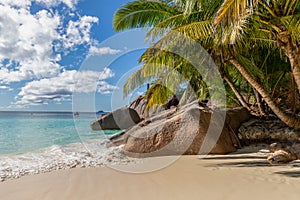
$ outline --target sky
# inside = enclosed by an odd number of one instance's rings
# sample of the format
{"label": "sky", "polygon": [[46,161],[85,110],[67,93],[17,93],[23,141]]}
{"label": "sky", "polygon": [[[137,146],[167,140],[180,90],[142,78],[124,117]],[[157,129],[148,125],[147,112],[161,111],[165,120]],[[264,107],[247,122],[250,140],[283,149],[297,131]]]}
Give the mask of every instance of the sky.
{"label": "sky", "polygon": [[149,44],[144,41],[145,31],[129,31],[122,33],[116,33],[112,27],[112,21],[113,15],[117,8],[130,0],[24,0],[20,1],[14,0],[1,0],[0,5],[0,91],[1,98],[0,105],[0,111],[8,110],[77,111],[96,111],[100,110],[109,111],[127,104],[133,98],[144,91],[144,88],[140,88],[127,98],[123,98],[122,89],[124,82],[140,65],[137,61],[138,58]]}

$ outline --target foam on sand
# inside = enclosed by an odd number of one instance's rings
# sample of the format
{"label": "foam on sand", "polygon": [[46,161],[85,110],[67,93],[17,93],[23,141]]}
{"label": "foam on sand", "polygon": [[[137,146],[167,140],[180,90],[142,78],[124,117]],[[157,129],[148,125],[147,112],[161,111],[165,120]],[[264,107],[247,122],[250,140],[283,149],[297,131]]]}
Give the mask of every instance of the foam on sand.
{"label": "foam on sand", "polygon": [[116,164],[125,164],[133,161],[135,159],[130,159],[125,156],[122,151],[122,146],[106,148],[106,141],[100,140],[94,140],[91,142],[83,144],[81,143],[74,144],[67,146],[61,146],[55,145],[45,149],[38,151],[14,155],[8,155],[0,156],[0,181],[4,181],[8,179],[18,178],[25,175],[37,174],[62,169],[67,169],[79,167],[84,168],[89,167],[93,167]]}

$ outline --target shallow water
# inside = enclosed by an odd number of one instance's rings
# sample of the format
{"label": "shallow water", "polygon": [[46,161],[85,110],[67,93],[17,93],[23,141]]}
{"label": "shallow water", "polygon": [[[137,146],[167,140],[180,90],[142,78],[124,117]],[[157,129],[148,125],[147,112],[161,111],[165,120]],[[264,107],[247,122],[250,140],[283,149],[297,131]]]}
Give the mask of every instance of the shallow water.
{"label": "shallow water", "polygon": [[12,154],[28,152],[49,147],[55,145],[63,146],[75,143],[84,142],[93,139],[105,138],[106,134],[112,134],[117,132],[115,131],[108,131],[104,132],[100,131],[92,131],[90,128],[90,122],[97,117],[93,114],[83,114],[78,117],[74,118],[72,113],[64,112],[0,112],[0,154]]}
{"label": "shallow water", "polygon": [[122,153],[122,148],[118,147],[107,148],[106,144],[110,135],[120,131],[92,131],[90,128],[90,122],[96,118],[95,114],[84,113],[74,118],[72,113],[27,112],[0,112],[0,182],[12,178],[17,178],[24,175],[46,172],[59,169],[63,169],[77,167],[87,167],[100,166],[109,163],[117,163],[128,162],[128,159]]}

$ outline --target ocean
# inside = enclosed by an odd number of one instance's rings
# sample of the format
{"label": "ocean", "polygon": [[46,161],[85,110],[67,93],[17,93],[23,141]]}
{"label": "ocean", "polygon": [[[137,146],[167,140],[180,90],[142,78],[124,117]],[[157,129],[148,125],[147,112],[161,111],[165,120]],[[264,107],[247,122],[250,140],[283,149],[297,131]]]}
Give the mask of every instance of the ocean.
{"label": "ocean", "polygon": [[106,144],[110,136],[121,131],[92,131],[89,123],[97,117],[94,113],[81,113],[77,116],[73,116],[72,112],[0,112],[0,182],[12,178],[17,178],[24,175],[33,174],[59,169],[70,168],[79,166],[84,167],[104,165],[107,162],[114,162],[114,160],[120,160],[119,153],[120,148],[116,147],[107,148]]}
{"label": "ocean", "polygon": [[119,131],[92,131],[90,128],[90,122],[97,116],[93,113],[81,113],[76,117],[74,117],[72,112],[0,112],[0,154],[12,154],[28,152],[37,150],[55,145],[64,146],[75,143],[83,142],[94,139],[104,139],[106,135],[114,134]]}

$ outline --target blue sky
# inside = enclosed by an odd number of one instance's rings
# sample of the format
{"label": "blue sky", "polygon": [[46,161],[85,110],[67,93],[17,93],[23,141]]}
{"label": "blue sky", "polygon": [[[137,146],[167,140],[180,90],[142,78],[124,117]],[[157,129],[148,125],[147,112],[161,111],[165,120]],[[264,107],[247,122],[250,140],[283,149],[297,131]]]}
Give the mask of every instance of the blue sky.
{"label": "blue sky", "polygon": [[91,111],[104,110],[108,111],[126,104],[140,92],[144,92],[144,88],[138,89],[130,98],[122,99],[122,85],[128,76],[139,66],[137,59],[148,45],[143,41],[145,31],[132,31],[116,34],[112,27],[113,14],[117,8],[129,1],[127,0],[115,0],[111,1],[97,0],[2,0],[0,4],[0,91],[1,97],[0,110],[42,110],[69,111],[73,110],[80,111]]}

